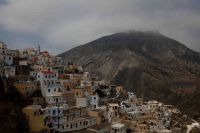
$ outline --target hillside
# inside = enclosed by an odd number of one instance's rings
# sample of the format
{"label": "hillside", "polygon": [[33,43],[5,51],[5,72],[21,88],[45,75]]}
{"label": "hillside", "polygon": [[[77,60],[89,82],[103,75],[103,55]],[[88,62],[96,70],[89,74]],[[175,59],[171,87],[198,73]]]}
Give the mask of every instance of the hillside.
{"label": "hillside", "polygon": [[22,106],[25,102],[25,101],[18,91],[17,92],[14,86],[12,86],[12,79],[0,78],[0,125],[1,123],[0,129],[0,133],[6,133],[4,132],[11,133],[22,133],[27,131],[28,129],[26,123],[27,122],[24,115],[22,114],[21,110]]}
{"label": "hillside", "polygon": [[83,66],[88,71],[92,73],[92,76],[97,76],[107,80],[108,82],[119,85],[123,85],[127,90],[134,91],[140,96],[147,100],[152,99],[159,100],[166,103],[176,105],[185,112],[192,115],[199,114],[200,110],[200,74],[200,54],[191,50],[181,43],[175,40],[169,38],[157,32],[150,32],[130,31],[132,32],[118,33],[104,37],[74,48],[59,55],[57,55],[64,59],[65,63],[72,62]]}

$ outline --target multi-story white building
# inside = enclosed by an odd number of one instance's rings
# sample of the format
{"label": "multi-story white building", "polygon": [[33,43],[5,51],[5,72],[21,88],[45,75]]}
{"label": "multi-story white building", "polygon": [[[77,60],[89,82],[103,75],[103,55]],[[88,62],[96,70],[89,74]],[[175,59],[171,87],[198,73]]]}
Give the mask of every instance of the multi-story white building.
{"label": "multi-story white building", "polygon": [[58,102],[64,102],[64,100],[62,96],[62,91],[64,90],[64,86],[59,83],[58,78],[58,73],[55,71],[39,71],[37,74],[37,81],[39,81],[40,82],[42,95],[45,97],[46,101],[48,104],[52,104]]}

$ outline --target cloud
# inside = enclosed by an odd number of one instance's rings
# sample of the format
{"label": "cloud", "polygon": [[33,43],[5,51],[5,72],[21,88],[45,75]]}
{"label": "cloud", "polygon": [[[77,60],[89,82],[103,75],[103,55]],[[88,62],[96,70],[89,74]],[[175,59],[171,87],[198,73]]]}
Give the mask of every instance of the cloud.
{"label": "cloud", "polygon": [[16,40],[16,44],[13,40],[11,46],[14,47],[18,43],[23,42],[23,47],[32,45],[34,47],[36,42],[41,44],[43,48],[49,50],[55,54],[59,53],[79,45],[93,40],[99,37],[121,31],[134,29],[141,30],[157,30],[166,35],[187,44],[188,47],[200,51],[200,47],[199,44],[200,40],[197,34],[200,33],[200,10],[199,6],[200,2],[199,0],[150,0],[110,0],[106,1],[96,0],[75,0],[71,1],[65,0],[2,0],[5,2],[0,2],[0,36],[5,31],[13,34],[9,35],[7,39]]}

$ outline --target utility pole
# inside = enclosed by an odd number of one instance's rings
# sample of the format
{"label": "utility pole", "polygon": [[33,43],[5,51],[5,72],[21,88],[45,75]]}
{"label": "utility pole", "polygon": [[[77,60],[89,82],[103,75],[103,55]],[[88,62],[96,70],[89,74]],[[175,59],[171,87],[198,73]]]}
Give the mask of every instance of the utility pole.
{"label": "utility pole", "polygon": [[40,55],[40,45],[38,43],[38,55]]}

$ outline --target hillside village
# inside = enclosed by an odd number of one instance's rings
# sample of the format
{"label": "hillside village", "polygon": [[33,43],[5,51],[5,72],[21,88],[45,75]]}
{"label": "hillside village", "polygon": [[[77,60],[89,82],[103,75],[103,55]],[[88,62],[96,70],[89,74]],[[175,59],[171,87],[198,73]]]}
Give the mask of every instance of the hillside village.
{"label": "hillside village", "polygon": [[40,46],[36,49],[32,48],[28,48],[21,50],[10,50],[4,42],[0,42],[0,76],[6,78],[10,78],[14,80],[14,85],[17,91],[25,98],[31,101],[29,105],[22,107],[22,112],[25,116],[29,128],[29,132],[34,133],[44,132],[51,133],[58,132],[62,133],[69,132],[106,133],[124,133],[128,132],[139,133],[176,133],[189,132],[194,128],[200,128],[199,123],[191,119],[187,115],[183,115],[177,108],[172,105],[168,105],[152,99],[151,101],[145,101],[141,98],[137,97],[134,92],[126,92],[127,88],[107,83],[98,79],[98,77],[93,77],[81,67],[69,61],[67,65],[65,65],[61,57],[53,56],[47,51],[41,51]]}

